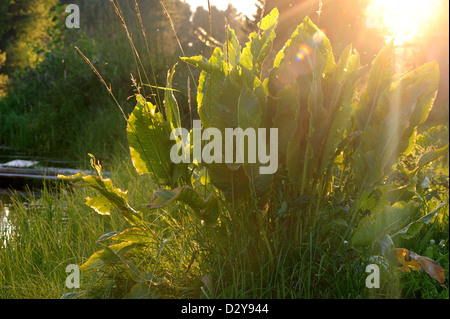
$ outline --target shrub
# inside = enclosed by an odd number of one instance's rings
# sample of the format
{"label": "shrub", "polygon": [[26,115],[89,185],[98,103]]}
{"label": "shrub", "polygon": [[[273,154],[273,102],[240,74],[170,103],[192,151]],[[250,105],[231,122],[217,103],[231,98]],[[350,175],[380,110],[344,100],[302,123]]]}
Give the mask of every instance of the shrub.
{"label": "shrub", "polygon": [[[190,278],[189,284],[205,295],[253,297],[270,281],[287,285],[300,281],[301,286],[282,289],[284,298],[296,288],[311,298],[311,289],[317,285],[323,266],[333,264],[328,258],[336,251],[346,251],[346,257],[379,254],[392,259],[395,246],[392,235],[415,236],[418,225],[428,224],[443,204],[424,218],[416,213],[419,209],[418,200],[410,190],[417,186],[416,177],[428,164],[448,152],[448,146],[427,151],[410,167],[405,167],[400,160],[414,149],[417,127],[425,121],[435,98],[439,80],[437,63],[429,63],[401,76],[393,75],[393,42],[388,43],[372,63],[364,89],[360,92],[361,77],[367,68],[360,66],[359,55],[349,44],[336,62],[329,39],[306,17],[276,57],[267,77],[263,78],[262,65],[271,51],[279,12],[275,9],[259,23],[260,32],[252,32],[242,50],[234,31],[229,27],[223,49],[216,48],[209,59],[199,56],[181,59],[201,70],[197,92],[198,112],[203,128],[216,128],[225,136],[227,128],[275,128],[278,132],[278,171],[274,174],[261,174],[261,164],[248,161],[249,152],[244,154],[245,161],[203,163],[197,162],[192,154],[185,163],[176,164],[171,161],[171,152],[177,144],[188,149],[195,147],[195,126],[184,140],[170,138],[175,129],[182,133],[180,111],[172,90],[173,69],[168,75],[163,105],[154,105],[138,93],[136,107],[128,120],[127,133],[133,164],[139,174],[150,174],[157,188],[148,206],[151,213],[144,213],[131,207],[126,192],[114,186],[112,180],[102,178],[101,165],[92,160],[98,176],[76,175],[64,178],[82,186],[88,185],[99,191],[99,195],[85,202],[102,215],[118,211],[132,227],[123,231],[106,234],[98,241],[104,247],[81,266],[84,270],[101,268],[108,272],[125,274],[133,284],[123,293],[133,297],[159,297],[168,295],[184,296],[186,289],[180,287]],[[391,176],[400,172],[406,177],[400,187]],[[297,257],[310,265],[300,269],[294,261]],[[264,297],[280,296],[275,292],[266,291]],[[325,252],[329,254],[318,259],[317,254]],[[345,247],[345,243],[351,243],[351,249]]]}

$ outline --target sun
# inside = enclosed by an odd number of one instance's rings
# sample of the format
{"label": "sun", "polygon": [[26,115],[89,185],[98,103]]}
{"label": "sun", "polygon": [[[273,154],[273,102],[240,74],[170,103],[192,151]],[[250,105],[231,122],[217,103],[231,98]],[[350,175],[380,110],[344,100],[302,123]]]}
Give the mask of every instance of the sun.
{"label": "sun", "polygon": [[433,18],[437,14],[443,0],[370,0],[366,10],[367,18],[366,22],[368,27],[382,29],[387,40],[395,36],[395,45],[401,45],[412,42],[416,38],[425,32]]}
{"label": "sun", "polygon": [[[228,1],[220,0],[210,0],[209,2],[211,6],[216,6],[220,10],[226,10],[228,4],[232,4],[238,11],[249,17],[256,13],[256,0],[226,0]],[[202,6],[203,8],[207,9],[208,0],[186,0],[184,1],[191,5],[191,9],[194,11],[198,6]]]}

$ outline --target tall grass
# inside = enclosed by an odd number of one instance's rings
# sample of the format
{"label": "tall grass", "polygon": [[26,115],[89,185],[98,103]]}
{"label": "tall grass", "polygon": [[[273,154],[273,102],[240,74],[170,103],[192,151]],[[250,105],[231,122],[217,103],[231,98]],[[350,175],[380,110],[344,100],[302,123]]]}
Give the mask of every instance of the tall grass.
{"label": "tall grass", "polygon": [[[0,206],[0,216],[4,218],[0,225],[0,298],[59,298],[65,293],[70,292],[65,283],[68,274],[65,270],[68,264],[81,264],[98,249],[96,241],[104,233],[124,227],[124,222],[115,216],[100,216],[85,205],[85,198],[93,194],[88,189],[74,191],[69,185],[48,183],[41,191],[41,196],[25,195],[16,195],[11,198],[11,203],[6,206]],[[135,180],[130,188],[131,192],[144,183]],[[89,277],[82,277],[81,282],[83,286],[88,285]],[[116,172],[119,180],[126,184],[124,175]],[[133,176],[127,175],[129,181]]]}
{"label": "tall grass", "polygon": [[[165,295],[153,296],[163,298],[278,298],[282,299],[327,298],[448,298],[448,290],[442,290],[424,273],[401,273],[388,267],[385,261],[380,260],[381,278],[381,289],[367,289],[365,266],[374,261],[355,253],[348,243],[343,241],[339,226],[331,228],[317,225],[301,243],[292,241],[280,241],[276,234],[269,238],[274,253],[271,259],[266,257],[264,241],[255,241],[255,237],[248,233],[242,224],[230,223],[232,237],[225,238],[220,245],[212,246],[208,236],[215,235],[196,225],[188,213],[176,207],[166,210],[150,211],[146,210],[154,185],[147,176],[138,176],[128,158],[115,158],[112,178],[118,188],[128,189],[130,201],[134,207],[144,212],[145,219],[152,223],[161,241],[156,242],[153,251],[136,256],[141,262],[151,265],[157,277],[167,280],[167,290]],[[100,236],[107,232],[124,230],[128,226],[118,215],[100,216],[85,204],[85,198],[94,195],[88,188],[74,188],[63,184],[57,186],[48,184],[43,190],[41,198],[17,196],[12,198],[12,204],[8,206],[8,228],[2,227],[0,255],[0,298],[58,298],[75,290],[66,288],[65,281],[68,275],[65,270],[68,264],[83,264],[93,253],[102,248],[96,243]],[[442,208],[436,222],[423,228],[420,235],[403,244],[418,253],[433,258],[448,270],[448,206]],[[112,298],[124,297],[131,286],[130,278],[127,272],[116,272],[104,268],[97,271],[81,272],[81,297]]]}

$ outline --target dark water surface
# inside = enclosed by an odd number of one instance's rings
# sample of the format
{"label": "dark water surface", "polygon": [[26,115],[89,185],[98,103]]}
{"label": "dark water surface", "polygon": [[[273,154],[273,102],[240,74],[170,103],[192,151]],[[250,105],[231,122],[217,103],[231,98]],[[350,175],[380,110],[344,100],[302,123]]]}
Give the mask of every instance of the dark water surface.
{"label": "dark water surface", "polygon": [[[40,197],[40,191],[43,187],[45,182],[50,180],[56,182],[58,181],[57,174],[70,175],[80,172],[76,167],[79,163],[75,161],[70,161],[40,156],[28,156],[25,152],[5,146],[0,145],[0,217],[5,206],[11,204],[11,196],[15,195]],[[19,164],[23,161],[34,163],[28,167],[12,167],[7,164],[17,160]]]}
{"label": "dark water surface", "polygon": [[[56,159],[40,156],[29,156],[19,150],[12,149],[12,148],[0,145],[0,237],[4,240],[10,237],[13,232],[12,226],[9,220],[13,203],[13,197],[17,200],[21,200],[31,196],[35,198],[40,198],[40,191],[46,182],[55,183],[58,181],[56,174],[61,173],[65,175],[72,175],[80,171],[75,169],[78,163],[65,160]],[[20,167],[21,163],[25,164],[28,162],[34,165],[27,167]],[[19,166],[13,167],[9,165],[14,160]],[[5,243],[0,242],[0,246]]]}

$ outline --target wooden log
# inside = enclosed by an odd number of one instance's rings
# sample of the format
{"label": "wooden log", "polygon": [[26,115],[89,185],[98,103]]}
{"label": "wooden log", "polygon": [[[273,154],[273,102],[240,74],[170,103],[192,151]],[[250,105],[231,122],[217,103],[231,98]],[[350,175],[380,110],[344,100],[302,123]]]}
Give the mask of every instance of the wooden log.
{"label": "wooden log", "polygon": [[14,177],[15,178],[30,178],[45,179],[58,180],[58,175],[73,175],[82,172],[86,174],[94,174],[90,171],[85,171],[73,169],[55,168],[36,168],[32,169],[26,168],[12,168],[0,167],[0,178],[5,177],[10,178]]}

